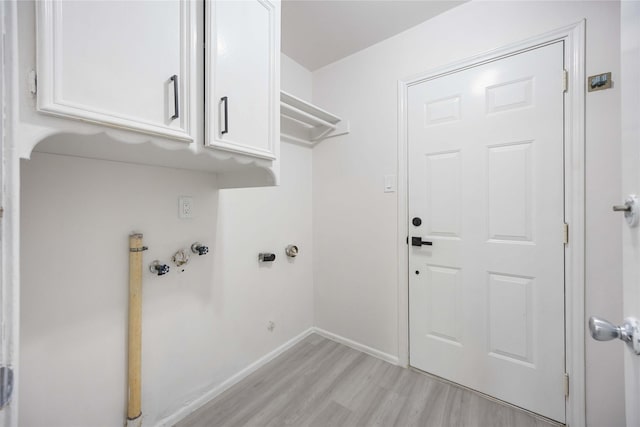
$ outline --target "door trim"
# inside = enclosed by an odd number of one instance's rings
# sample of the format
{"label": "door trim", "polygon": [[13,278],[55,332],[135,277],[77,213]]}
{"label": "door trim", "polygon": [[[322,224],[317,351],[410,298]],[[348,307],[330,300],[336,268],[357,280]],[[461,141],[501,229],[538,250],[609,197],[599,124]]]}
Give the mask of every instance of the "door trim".
{"label": "door trim", "polygon": [[398,252],[398,358],[400,366],[409,367],[409,253],[405,238],[408,234],[408,201],[407,150],[408,146],[407,121],[407,93],[410,86],[560,41],[565,42],[564,59],[565,68],[569,74],[569,81],[564,100],[565,180],[565,221],[570,225],[569,242],[565,250],[565,367],[571,381],[570,393],[566,401],[566,425],[586,425],[585,362],[585,286],[585,97],[583,84],[585,76],[585,20],[517,43],[516,43],[410,77],[398,81]]}
{"label": "door trim", "polygon": [[17,96],[18,88],[17,77],[11,64],[17,60],[17,1],[0,2],[0,21],[3,25],[2,38],[0,45],[0,68],[1,72],[0,87],[0,105],[2,113],[0,119],[0,160],[4,164],[0,169],[0,205],[4,208],[0,220],[0,365],[12,368],[14,372],[13,393],[8,405],[0,410],[0,427],[16,427],[18,414],[19,348],[19,265],[20,251],[19,247],[20,227],[20,161],[17,153],[15,133],[12,124],[14,111],[9,107]]}

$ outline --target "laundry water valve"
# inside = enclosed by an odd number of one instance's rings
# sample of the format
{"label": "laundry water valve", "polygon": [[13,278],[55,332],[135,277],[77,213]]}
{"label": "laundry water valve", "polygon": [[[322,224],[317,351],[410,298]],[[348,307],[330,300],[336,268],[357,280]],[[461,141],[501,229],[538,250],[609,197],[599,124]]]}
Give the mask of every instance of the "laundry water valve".
{"label": "laundry water valve", "polygon": [[192,252],[197,254],[200,256],[207,254],[209,250],[208,246],[206,246],[198,242],[191,244],[191,250]]}
{"label": "laundry water valve", "polygon": [[149,269],[151,273],[156,274],[160,276],[167,274],[171,268],[167,265],[163,264],[161,264],[157,259],[150,264]]}

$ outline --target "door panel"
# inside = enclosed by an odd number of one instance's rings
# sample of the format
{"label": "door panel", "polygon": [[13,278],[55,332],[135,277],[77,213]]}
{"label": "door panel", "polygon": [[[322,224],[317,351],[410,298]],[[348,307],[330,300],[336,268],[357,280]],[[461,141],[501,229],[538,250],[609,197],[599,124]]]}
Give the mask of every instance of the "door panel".
{"label": "door panel", "polygon": [[489,354],[494,357],[500,357],[510,361],[518,361],[531,364],[533,360],[532,319],[533,310],[532,297],[533,278],[489,273],[488,282],[489,300],[488,311],[489,321],[488,334]]}
{"label": "door panel", "polygon": [[409,225],[412,235],[433,242],[433,246],[410,247],[410,365],[562,422],[565,420],[564,379],[564,202],[563,91],[562,87],[563,43],[559,42],[412,86],[408,90],[409,182],[409,217],[422,217],[422,226]]}
{"label": "door panel", "polygon": [[426,269],[428,284],[426,298],[429,304],[428,311],[428,337],[441,340],[451,344],[460,346],[462,335],[461,323],[459,319],[458,301],[460,300],[460,288],[461,282],[460,269],[435,266],[427,266]]}
{"label": "door panel", "polygon": [[426,170],[429,175],[427,179],[428,187],[425,195],[429,209],[429,214],[426,218],[426,230],[429,235],[447,236],[453,238],[459,237],[460,231],[460,215],[462,208],[460,169],[461,165],[460,151],[455,152],[430,155],[426,156]]}
{"label": "door panel", "polygon": [[[524,241],[532,242],[532,202],[533,196],[532,175],[532,147],[533,141],[526,141],[492,147],[488,147],[488,205],[489,239],[493,241],[503,240]],[[507,205],[510,209],[504,209]]]}

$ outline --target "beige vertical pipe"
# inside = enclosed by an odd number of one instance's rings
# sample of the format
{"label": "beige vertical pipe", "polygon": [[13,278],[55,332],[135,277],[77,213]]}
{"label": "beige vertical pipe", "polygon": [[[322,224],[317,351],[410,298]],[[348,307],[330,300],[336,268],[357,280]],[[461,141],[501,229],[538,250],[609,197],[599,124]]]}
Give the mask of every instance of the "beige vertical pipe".
{"label": "beige vertical pipe", "polygon": [[146,248],[142,244],[143,234],[135,233],[129,236],[129,312],[128,335],[128,398],[127,425],[137,425],[136,421],[141,421],[141,328],[142,296],[142,270],[143,252]]}

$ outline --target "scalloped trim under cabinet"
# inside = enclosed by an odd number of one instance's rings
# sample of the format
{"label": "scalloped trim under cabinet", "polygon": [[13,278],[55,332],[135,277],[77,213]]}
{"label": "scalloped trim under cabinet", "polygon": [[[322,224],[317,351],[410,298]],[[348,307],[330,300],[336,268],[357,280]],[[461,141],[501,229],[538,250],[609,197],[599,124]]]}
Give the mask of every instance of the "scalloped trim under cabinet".
{"label": "scalloped trim under cabinet", "polygon": [[280,91],[281,137],[283,140],[308,146],[313,146],[325,139],[349,133],[349,122],[345,122],[339,117],[284,91]]}

